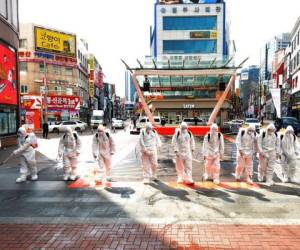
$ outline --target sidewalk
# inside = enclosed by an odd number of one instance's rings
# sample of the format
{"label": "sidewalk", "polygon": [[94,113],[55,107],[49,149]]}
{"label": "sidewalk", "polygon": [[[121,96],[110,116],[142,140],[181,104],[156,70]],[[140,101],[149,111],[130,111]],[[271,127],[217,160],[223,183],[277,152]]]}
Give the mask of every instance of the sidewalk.
{"label": "sidewalk", "polygon": [[212,224],[214,225],[166,225],[152,224],[148,225],[142,224],[117,224],[97,225],[93,224],[77,225],[60,225],[56,224],[48,225],[5,225],[0,225],[0,245],[1,249],[64,249],[143,249],[147,250],[156,249],[187,249],[191,250],[218,249],[251,249],[255,250],[270,249],[289,249],[294,250],[299,249],[300,243],[300,226],[286,226],[232,225]]}

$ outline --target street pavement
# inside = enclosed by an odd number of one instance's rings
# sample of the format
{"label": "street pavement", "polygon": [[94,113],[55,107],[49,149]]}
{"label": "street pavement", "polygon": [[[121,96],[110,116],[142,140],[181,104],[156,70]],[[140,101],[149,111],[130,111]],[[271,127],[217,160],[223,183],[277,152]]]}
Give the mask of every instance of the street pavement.
{"label": "street pavement", "polygon": [[[113,134],[117,147],[113,165],[113,182],[105,184],[95,184],[94,168],[97,164],[93,161],[91,150],[92,135],[87,133],[81,136],[83,144],[79,162],[80,179],[75,182],[63,182],[61,164],[56,161],[59,137],[55,136],[49,140],[40,139],[37,157],[39,172],[39,180],[35,182],[28,181],[22,184],[15,184],[18,171],[16,159],[0,168],[0,249],[174,249],[300,249],[300,184],[283,184],[276,178],[276,185],[269,187],[263,184],[248,185],[244,182],[236,183],[233,176],[235,163],[236,149],[232,142],[226,141],[225,160],[222,164],[221,184],[217,186],[210,182],[202,182],[203,164],[201,151],[202,139],[197,137],[197,148],[193,165],[194,178],[196,182],[194,186],[178,185],[173,160],[173,154],[170,148],[170,138],[162,138],[163,145],[159,155],[159,181],[148,185],[142,185],[142,172],[138,158],[139,152],[137,145],[139,137],[120,130]],[[257,173],[257,164],[255,160],[255,180]],[[1,150],[1,157],[5,156]]]}

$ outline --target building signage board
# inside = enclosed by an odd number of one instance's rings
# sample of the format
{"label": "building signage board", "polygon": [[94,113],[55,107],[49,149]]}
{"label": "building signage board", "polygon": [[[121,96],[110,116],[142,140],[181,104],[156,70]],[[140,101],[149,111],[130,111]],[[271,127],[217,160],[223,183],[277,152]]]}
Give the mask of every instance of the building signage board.
{"label": "building signage board", "polygon": [[276,110],[277,117],[280,118],[281,118],[281,89],[277,88],[275,89],[270,89],[270,90],[272,97],[273,102]]}
{"label": "building signage board", "polygon": [[42,105],[42,96],[22,96],[22,107],[26,109],[41,109]]}
{"label": "building signage board", "polygon": [[51,96],[47,97],[47,104],[49,109],[62,109],[75,110],[79,110],[80,108],[80,97],[74,96]]}
{"label": "building signage board", "polygon": [[0,103],[3,104],[7,104],[16,105],[17,103],[17,77],[16,60],[16,56],[14,52],[9,48],[1,44],[0,45]]}
{"label": "building signage board", "polygon": [[64,55],[76,58],[76,36],[72,34],[68,34],[64,33],[39,27],[35,27],[35,49],[38,51],[50,52]]}
{"label": "building signage board", "polygon": [[192,31],[194,32],[190,32],[190,38],[197,39],[216,39],[218,38],[218,34],[217,31]]}
{"label": "building signage board", "polygon": [[91,81],[89,83],[89,95],[90,97],[94,97],[94,83],[95,82]]}

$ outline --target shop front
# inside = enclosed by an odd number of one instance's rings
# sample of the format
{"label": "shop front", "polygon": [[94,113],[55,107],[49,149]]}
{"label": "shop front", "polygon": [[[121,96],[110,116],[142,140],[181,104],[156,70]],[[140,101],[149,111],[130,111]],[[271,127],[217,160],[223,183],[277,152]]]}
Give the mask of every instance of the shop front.
{"label": "shop front", "polygon": [[[161,100],[154,100],[150,103],[150,107],[153,112],[155,116],[160,116],[166,118],[167,122],[171,124],[175,124],[181,122],[185,118],[189,118],[198,117],[205,120],[208,120],[216,104],[216,100],[190,100],[186,99],[186,100],[182,99],[174,100],[165,99]],[[220,113],[217,119],[217,123],[221,124],[228,119],[232,105],[226,101],[223,105]]]}
{"label": "shop front", "polygon": [[[31,127],[35,129],[40,129],[42,126],[42,122],[46,115],[45,106],[47,104],[47,114],[48,122],[51,123],[63,121],[75,120],[79,120],[80,114],[80,97],[74,96],[47,96],[47,103],[44,102],[44,98],[41,96],[28,96],[30,95],[21,97],[22,112],[21,110],[21,118],[22,122]],[[40,108],[43,107],[43,109]]]}

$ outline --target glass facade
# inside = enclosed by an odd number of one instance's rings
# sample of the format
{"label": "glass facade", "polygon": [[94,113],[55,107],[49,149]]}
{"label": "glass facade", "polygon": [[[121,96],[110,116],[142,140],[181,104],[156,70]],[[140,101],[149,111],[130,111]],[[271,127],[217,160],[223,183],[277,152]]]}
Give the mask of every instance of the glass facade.
{"label": "glass facade", "polygon": [[217,51],[217,40],[164,40],[163,43],[163,53],[166,54],[207,54],[216,53]]}
{"label": "glass facade", "polygon": [[163,17],[163,30],[217,30],[217,16],[189,16],[187,17]]}

